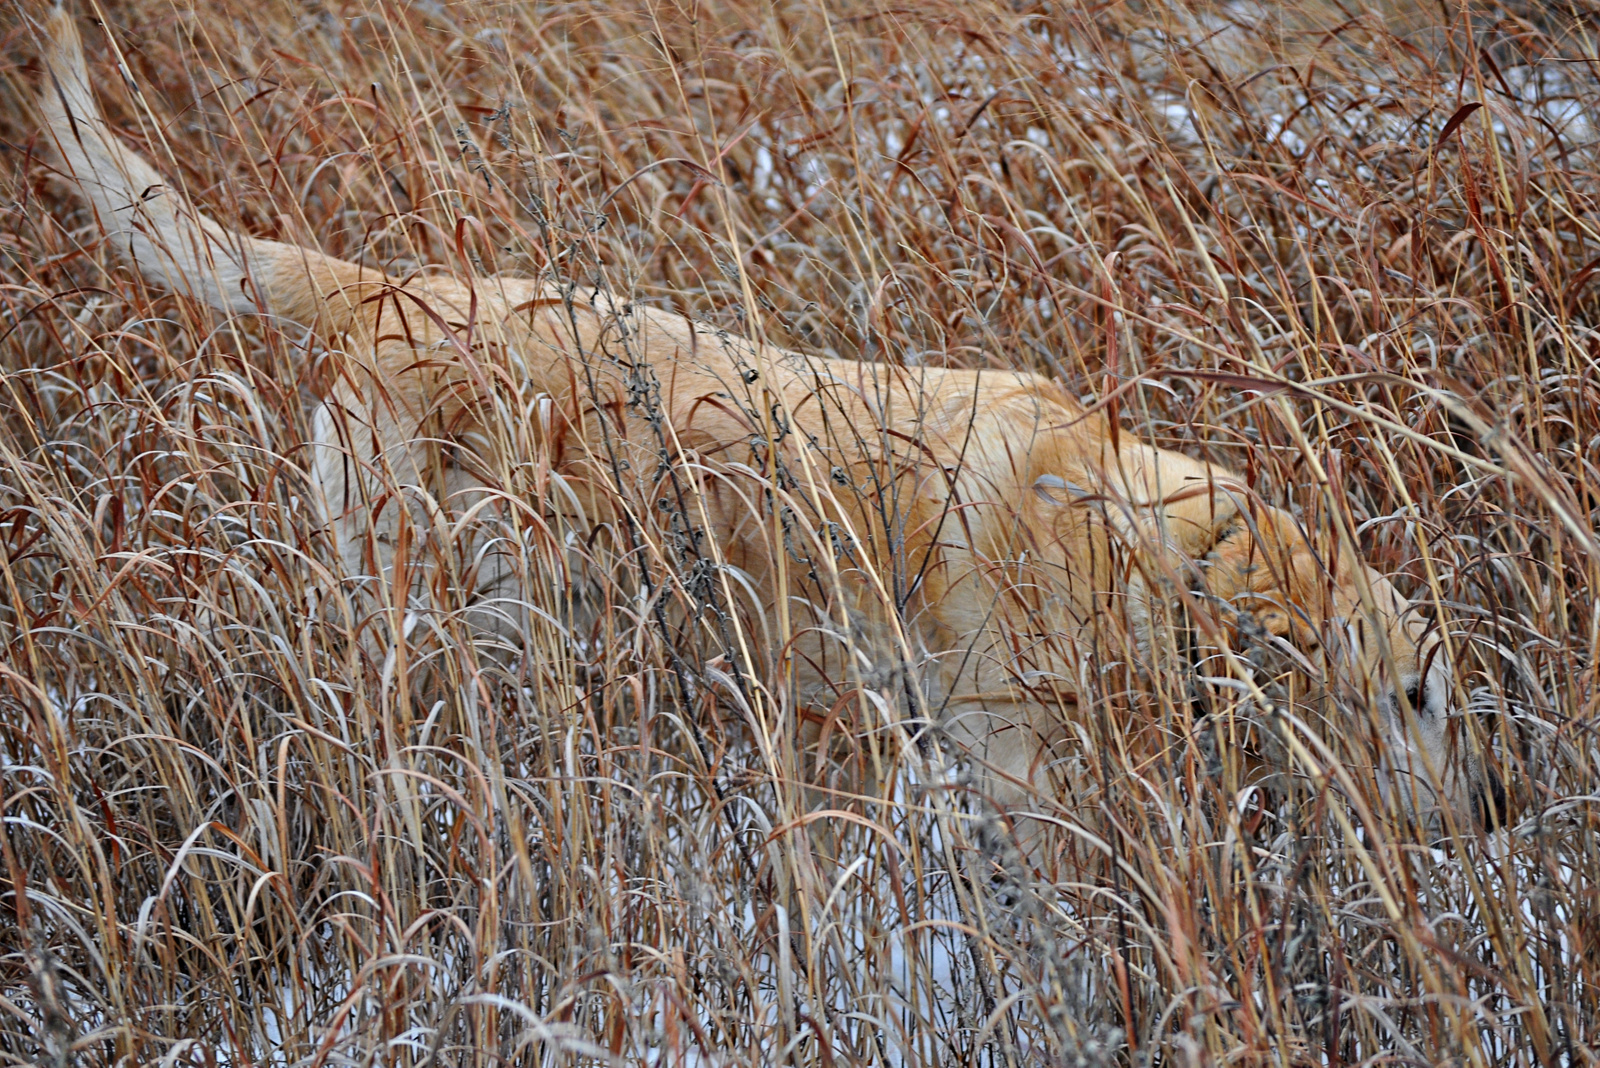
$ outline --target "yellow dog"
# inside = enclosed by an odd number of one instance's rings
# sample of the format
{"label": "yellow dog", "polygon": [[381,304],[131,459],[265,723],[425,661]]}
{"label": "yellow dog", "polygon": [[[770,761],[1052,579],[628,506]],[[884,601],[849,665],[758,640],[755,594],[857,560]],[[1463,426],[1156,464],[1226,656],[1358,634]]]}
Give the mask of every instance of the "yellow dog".
{"label": "yellow dog", "polygon": [[801,707],[829,709],[868,696],[933,720],[984,769],[984,788],[1003,805],[1043,788],[1088,652],[1109,648],[1162,656],[1153,622],[1174,602],[1194,595],[1304,649],[1327,642],[1339,684],[1365,699],[1381,729],[1387,784],[1412,811],[1449,807],[1462,820],[1496,821],[1504,795],[1495,776],[1446,727],[1453,680],[1426,627],[1389,582],[1343,547],[1320,556],[1288,513],[1260,504],[1230,472],[1146,445],[1035,374],[908,367],[810,358],[605,296],[517,278],[393,277],[310,249],[233,233],[198,211],[147,162],[110,134],[93,99],[77,29],[60,8],[46,20],[47,74],[39,101],[67,174],[93,206],[110,239],[146,278],[222,310],[310,325],[343,363],[314,417],[315,478],[348,575],[379,576],[400,602],[422,581],[457,592],[479,638],[514,639],[528,588],[510,538],[475,536],[443,574],[407,562],[416,529],[448,541],[462,516],[499,516],[503,531],[611,528],[627,549],[657,552],[681,565],[682,602],[719,605],[746,664],[787,679]]}

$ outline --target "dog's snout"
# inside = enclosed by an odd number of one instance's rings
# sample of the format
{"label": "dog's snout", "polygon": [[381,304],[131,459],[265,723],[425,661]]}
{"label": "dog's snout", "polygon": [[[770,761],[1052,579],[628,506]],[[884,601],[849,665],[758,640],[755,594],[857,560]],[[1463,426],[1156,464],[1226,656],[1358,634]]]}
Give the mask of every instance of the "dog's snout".
{"label": "dog's snout", "polygon": [[1501,777],[1496,770],[1490,767],[1484,767],[1483,782],[1475,791],[1476,813],[1481,824],[1487,830],[1494,830],[1505,826],[1510,816],[1510,808],[1508,796]]}

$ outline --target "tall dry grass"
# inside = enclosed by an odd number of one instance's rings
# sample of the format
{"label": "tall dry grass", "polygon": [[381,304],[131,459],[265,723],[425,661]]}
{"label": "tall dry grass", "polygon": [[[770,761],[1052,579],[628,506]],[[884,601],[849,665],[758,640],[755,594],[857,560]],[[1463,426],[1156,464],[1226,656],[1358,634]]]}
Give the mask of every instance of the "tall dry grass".
{"label": "tall dry grass", "polygon": [[[1600,489],[1600,247],[1595,8],[1582,3],[1299,7],[997,3],[448,3],[135,0],[103,6],[112,35],[86,34],[110,120],[221,220],[401,272],[428,266],[589,282],[790,346],[850,358],[1033,369],[1115,403],[1127,428],[1232,466],[1314,524],[1341,513],[1371,561],[1445,619],[1459,678],[1462,743],[1488,745],[1520,808],[1509,832],[1434,840],[1371,790],[1374,741],[1360,714],[1304,704],[1275,715],[1178,658],[1142,675],[1108,649],[1085,678],[1073,789],[1035,804],[1065,830],[1044,871],[1028,870],[993,814],[923,748],[889,748],[885,723],[854,723],[858,744],[890,762],[878,796],[835,776],[834,860],[803,829],[817,760],[740,700],[743,657],[720,642],[714,603],[675,631],[640,593],[690,600],[705,584],[687,556],[618,557],[597,540],[528,537],[507,542],[533,578],[521,656],[479,654],[453,625],[459,590],[420,590],[405,654],[375,660],[356,636],[376,623],[305,501],[307,411],[329,361],[294,324],[218,318],[132,277],[79,201],[52,178],[29,104],[39,73],[22,3],[6,16],[0,139],[0,1054],[7,1063],[228,1064],[1589,1064],[1600,1035],[1600,755],[1594,734]],[[1265,658],[1256,667],[1287,703],[1305,687]]]}

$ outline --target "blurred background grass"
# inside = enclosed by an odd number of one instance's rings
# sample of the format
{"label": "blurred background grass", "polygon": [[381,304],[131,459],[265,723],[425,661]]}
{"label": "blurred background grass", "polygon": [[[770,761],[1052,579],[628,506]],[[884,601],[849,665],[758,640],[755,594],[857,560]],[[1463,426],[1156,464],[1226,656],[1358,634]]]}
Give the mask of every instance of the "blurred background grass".
{"label": "blurred background grass", "polygon": [[[1108,662],[1072,715],[1084,743],[1073,792],[1036,805],[1069,829],[1046,871],[1026,871],[981,803],[904,753],[879,797],[840,798],[857,813],[825,863],[798,832],[808,755],[767,750],[729,685],[683,694],[681,663],[714,680],[722,651],[655,628],[614,561],[532,544],[539,628],[509,665],[418,627],[408,661],[369,661],[304,486],[306,411],[327,371],[318,342],[291,324],[229,320],[136,281],[50,166],[30,103],[40,76],[23,0],[3,17],[0,187],[0,1057],[13,1064],[660,1064],[1588,1064],[1598,1025],[1594,584],[1600,452],[1596,15],[1593,3],[1507,4],[862,3],[106,2],[85,40],[111,124],[229,225],[406,273],[426,266],[588,281],[741,332],[834,357],[1037,370],[1089,400],[1117,389],[1123,423],[1155,441],[1236,467],[1271,501],[1352,520],[1367,559],[1448,621],[1464,741],[1489,747],[1520,808],[1508,833],[1438,842],[1369,795],[1364,813],[1270,743],[1282,726],[1180,666],[1146,678]],[[1366,729],[1304,709],[1321,756],[1359,771],[1374,760]],[[1273,772],[1246,785],[1246,762],[1200,711],[1234,712]]]}

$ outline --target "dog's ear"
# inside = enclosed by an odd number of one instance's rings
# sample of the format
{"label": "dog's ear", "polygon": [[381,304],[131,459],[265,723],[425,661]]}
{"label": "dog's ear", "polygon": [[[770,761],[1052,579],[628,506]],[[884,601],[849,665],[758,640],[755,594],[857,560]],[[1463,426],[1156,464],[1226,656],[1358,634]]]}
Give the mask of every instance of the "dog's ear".
{"label": "dog's ear", "polygon": [[1233,509],[1218,517],[1211,546],[1200,560],[1209,592],[1233,609],[1235,634],[1256,627],[1276,637],[1287,638],[1303,649],[1315,649],[1321,642],[1320,582],[1317,561],[1293,517],[1277,508],[1261,507],[1253,510]]}

